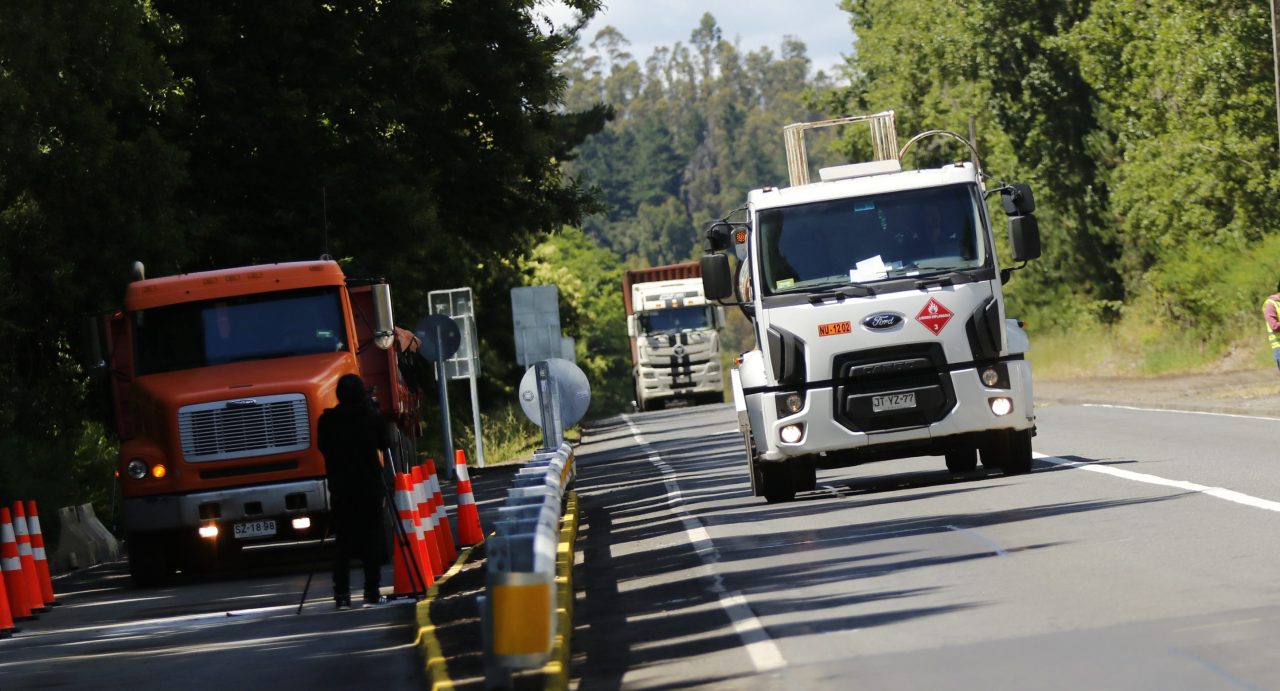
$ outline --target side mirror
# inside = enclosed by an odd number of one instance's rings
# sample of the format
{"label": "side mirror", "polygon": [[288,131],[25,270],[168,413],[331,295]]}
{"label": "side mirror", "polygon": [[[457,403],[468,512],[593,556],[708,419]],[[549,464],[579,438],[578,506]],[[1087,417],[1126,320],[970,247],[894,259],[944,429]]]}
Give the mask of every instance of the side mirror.
{"label": "side mirror", "polygon": [[1034,212],[1035,206],[1033,195],[1029,185],[1022,183],[1014,183],[1001,191],[1002,206],[1007,216],[1025,216]]}
{"label": "side mirror", "polygon": [[635,314],[627,315],[627,333],[629,338],[635,338],[637,335],[637,319]]}
{"label": "side mirror", "polygon": [[703,254],[700,263],[704,292],[708,300],[722,300],[733,296],[733,282],[727,255],[719,253]]}
{"label": "side mirror", "polygon": [[729,249],[731,245],[732,226],[725,221],[714,221],[708,225],[704,235],[704,249],[708,252],[718,252]]}
{"label": "side mirror", "polygon": [[1041,241],[1036,218],[1030,214],[1012,216],[1009,220],[1009,238],[1013,260],[1017,262],[1024,262],[1038,258],[1041,254]]}
{"label": "side mirror", "polygon": [[80,363],[90,373],[101,373],[107,369],[107,365],[103,345],[103,330],[100,323],[102,316],[94,316],[83,319],[78,352]]}
{"label": "side mirror", "polygon": [[394,342],[394,326],[389,285],[385,282],[372,285],[372,295],[375,315],[374,338],[374,343],[379,349],[388,350]]}

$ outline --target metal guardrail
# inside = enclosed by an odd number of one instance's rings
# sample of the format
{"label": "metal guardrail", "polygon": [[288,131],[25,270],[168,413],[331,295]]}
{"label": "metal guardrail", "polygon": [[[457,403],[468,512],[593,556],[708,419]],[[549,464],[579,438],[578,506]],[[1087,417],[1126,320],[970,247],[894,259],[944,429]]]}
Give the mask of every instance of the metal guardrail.
{"label": "metal guardrail", "polygon": [[509,686],[511,672],[542,667],[550,658],[558,634],[557,553],[561,537],[560,523],[569,489],[576,476],[573,448],[562,441],[556,449],[538,451],[527,465],[518,471],[495,525],[495,534],[486,541],[487,589],[481,608],[485,621],[486,685],[492,688]]}

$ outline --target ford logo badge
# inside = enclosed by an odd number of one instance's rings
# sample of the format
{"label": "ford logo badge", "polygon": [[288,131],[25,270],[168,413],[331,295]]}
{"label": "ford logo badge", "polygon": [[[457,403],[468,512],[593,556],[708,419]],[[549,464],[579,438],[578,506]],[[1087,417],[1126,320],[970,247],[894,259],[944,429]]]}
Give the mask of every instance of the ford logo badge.
{"label": "ford logo badge", "polygon": [[871,315],[862,320],[861,324],[868,329],[881,330],[888,329],[900,324],[905,320],[902,315],[895,313],[890,313],[884,312]]}

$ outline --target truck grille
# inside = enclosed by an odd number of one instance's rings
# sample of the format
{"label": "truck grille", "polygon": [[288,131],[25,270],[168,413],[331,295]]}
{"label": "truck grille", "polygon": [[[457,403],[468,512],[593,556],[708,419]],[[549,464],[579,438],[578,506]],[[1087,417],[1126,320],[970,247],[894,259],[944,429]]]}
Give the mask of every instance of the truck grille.
{"label": "truck grille", "polygon": [[[835,376],[834,417],[840,424],[854,431],[875,432],[926,426],[945,417],[955,405],[956,399],[950,378],[946,373],[946,360],[940,343],[930,343],[891,347],[838,355],[833,360],[833,372]],[[915,393],[916,405],[913,409],[875,413],[872,404],[873,397],[892,393]]]}
{"label": "truck grille", "polygon": [[185,406],[179,410],[178,419],[182,450],[185,460],[193,462],[224,460],[304,450],[310,446],[310,422],[306,397],[301,394],[285,394],[243,399],[236,399]]}

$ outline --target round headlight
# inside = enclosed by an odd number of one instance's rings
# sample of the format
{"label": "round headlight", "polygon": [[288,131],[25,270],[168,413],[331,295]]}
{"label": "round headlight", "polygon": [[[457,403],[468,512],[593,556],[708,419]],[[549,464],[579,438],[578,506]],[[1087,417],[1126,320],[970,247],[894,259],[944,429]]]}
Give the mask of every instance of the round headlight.
{"label": "round headlight", "polygon": [[136,458],[129,461],[126,470],[129,477],[134,480],[140,480],[146,477],[148,473],[148,465],[141,459]]}
{"label": "round headlight", "polygon": [[1003,416],[1012,412],[1013,406],[1012,399],[1001,397],[989,399],[989,401],[992,412],[997,416]]}
{"label": "round headlight", "polygon": [[984,385],[988,387],[995,387],[999,382],[999,374],[996,369],[992,367],[988,367],[981,372],[981,380]]}
{"label": "round headlight", "polygon": [[793,393],[785,398],[784,403],[786,410],[792,413],[797,413],[803,408],[803,399],[799,394]]}
{"label": "round headlight", "polygon": [[803,426],[794,424],[783,427],[780,433],[781,441],[788,443],[795,443],[799,442],[803,435]]}

